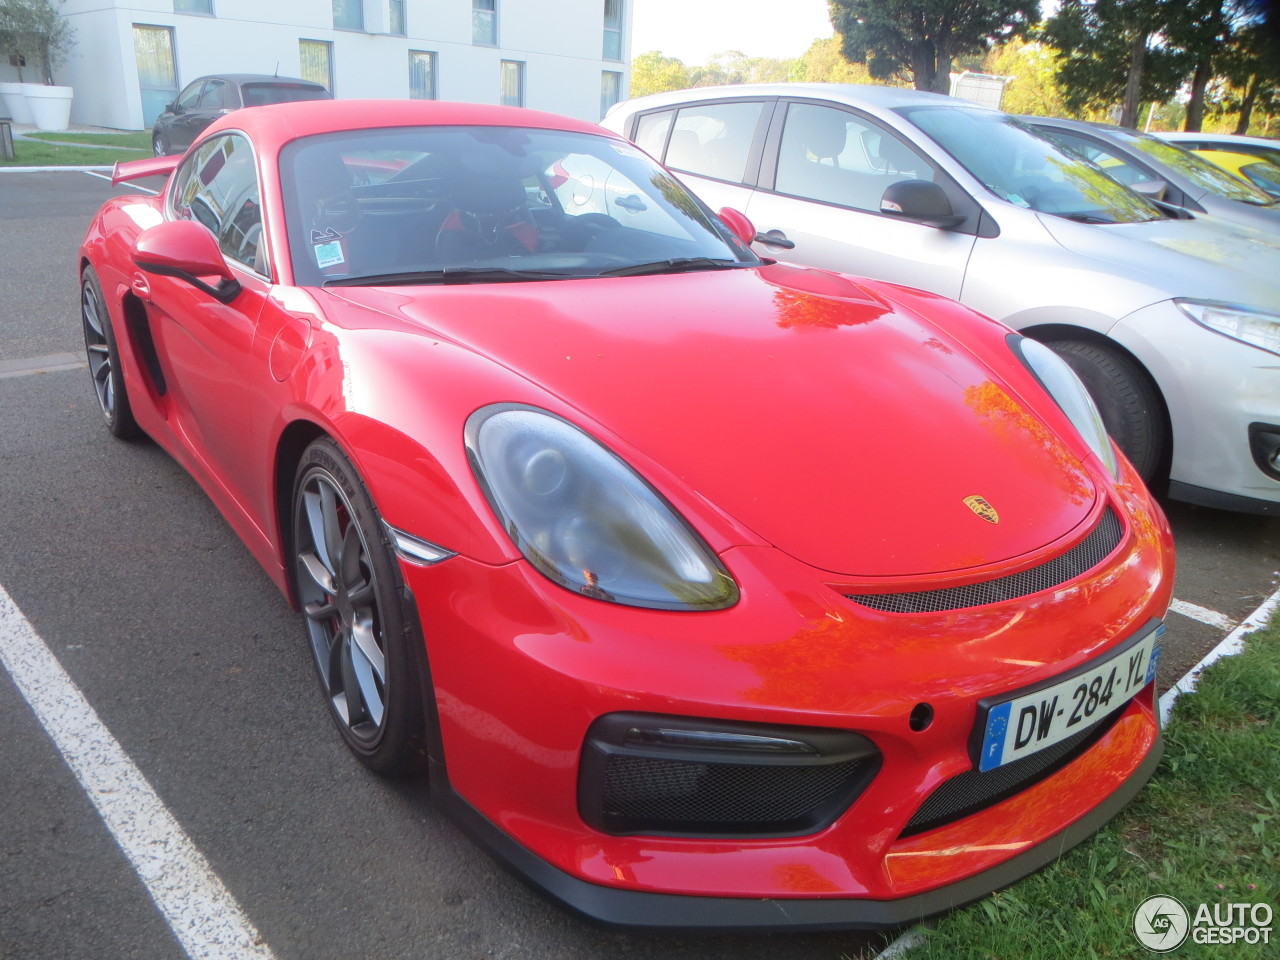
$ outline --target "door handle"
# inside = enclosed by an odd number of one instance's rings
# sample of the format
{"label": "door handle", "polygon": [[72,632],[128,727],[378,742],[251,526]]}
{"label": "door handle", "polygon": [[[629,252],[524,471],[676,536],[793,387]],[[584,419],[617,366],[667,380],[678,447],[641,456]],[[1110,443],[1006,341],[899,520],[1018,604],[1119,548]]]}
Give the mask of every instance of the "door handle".
{"label": "door handle", "polygon": [[757,233],[755,241],[771,246],[775,246],[784,249],[794,249],[795,243],[789,240],[781,230],[777,229],[773,229],[763,233]]}

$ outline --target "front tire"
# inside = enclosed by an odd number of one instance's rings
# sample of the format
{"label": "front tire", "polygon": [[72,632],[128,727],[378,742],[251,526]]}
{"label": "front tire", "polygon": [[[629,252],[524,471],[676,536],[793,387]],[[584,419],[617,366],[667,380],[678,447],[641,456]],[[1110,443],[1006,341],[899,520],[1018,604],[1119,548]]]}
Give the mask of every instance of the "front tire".
{"label": "front tire", "polygon": [[160,157],[167,156],[170,151],[169,146],[162,133],[157,130],[153,132],[152,144],[153,152],[156,157]]}
{"label": "front tire", "polygon": [[122,375],[118,347],[110,316],[98,277],[92,267],[86,267],[82,275],[81,296],[82,324],[88,362],[96,398],[108,430],[116,439],[127,440],[136,438],[142,433],[134,418]]}
{"label": "front tire", "polygon": [[1095,341],[1063,339],[1046,342],[1079,376],[1099,410],[1104,426],[1146,483],[1156,481],[1167,458],[1168,430],[1164,406],[1157,389],[1144,370],[1127,355],[1116,349]]}
{"label": "front tire", "polygon": [[424,721],[418,662],[422,640],[413,625],[417,621],[406,608],[399,569],[371,498],[347,457],[332,441],[322,437],[305,450],[295,476],[293,507],[293,565],[297,594],[306,619],[306,634],[329,711],[349,749],[367,766],[383,775],[405,773],[417,768]]}

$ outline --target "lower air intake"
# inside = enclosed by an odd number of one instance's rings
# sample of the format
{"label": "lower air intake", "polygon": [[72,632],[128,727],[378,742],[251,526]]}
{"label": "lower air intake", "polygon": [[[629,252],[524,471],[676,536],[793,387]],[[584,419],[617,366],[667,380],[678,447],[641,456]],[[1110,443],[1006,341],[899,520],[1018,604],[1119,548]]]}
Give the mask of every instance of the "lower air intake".
{"label": "lower air intake", "polygon": [[640,714],[612,714],[598,720],[590,731],[583,753],[579,791],[579,809],[586,822],[607,833],[719,837],[802,835],[823,829],[836,819],[868,785],[880,766],[880,755],[868,739],[843,731],[767,726]]}

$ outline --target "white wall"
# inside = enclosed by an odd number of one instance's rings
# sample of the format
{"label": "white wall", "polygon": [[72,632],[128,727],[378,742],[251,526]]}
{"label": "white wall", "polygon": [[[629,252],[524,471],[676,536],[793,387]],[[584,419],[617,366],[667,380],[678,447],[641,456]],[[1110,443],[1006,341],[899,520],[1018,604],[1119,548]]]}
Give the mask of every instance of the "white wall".
{"label": "white wall", "polygon": [[[299,38],[332,42],[335,95],[341,98],[407,98],[409,49],[436,52],[438,93],[442,99],[495,104],[499,98],[499,62],[504,59],[525,61],[526,106],[597,121],[601,71],[623,72],[623,97],[629,86],[630,28],[631,0],[625,6],[624,62],[602,60],[604,0],[499,0],[499,48],[471,44],[471,0],[405,0],[407,37],[332,29],[332,0],[214,0],[215,17],[174,13],[172,0],[65,0],[62,10],[76,30],[76,45],[55,78],[76,88],[71,122],[135,130],[144,125],[131,30],[134,23],[173,27],[178,87],[208,73],[254,72],[299,75]],[[387,0],[365,0],[366,31],[385,30],[389,22]],[[17,79],[6,63],[0,67],[0,79]]]}

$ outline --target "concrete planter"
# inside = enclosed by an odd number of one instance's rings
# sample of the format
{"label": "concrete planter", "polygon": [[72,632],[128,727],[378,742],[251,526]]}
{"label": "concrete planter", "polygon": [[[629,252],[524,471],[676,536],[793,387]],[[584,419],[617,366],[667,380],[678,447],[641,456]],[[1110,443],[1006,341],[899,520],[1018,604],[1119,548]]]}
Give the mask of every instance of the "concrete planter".
{"label": "concrete planter", "polygon": [[38,129],[49,131],[63,131],[68,130],[73,88],[69,86],[28,85],[26,92],[26,99],[31,111],[34,123]]}
{"label": "concrete planter", "polygon": [[34,123],[33,117],[26,96],[27,89],[37,86],[36,84],[13,82],[0,82],[0,108],[16,124],[30,124]]}

